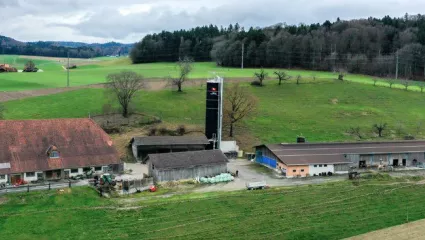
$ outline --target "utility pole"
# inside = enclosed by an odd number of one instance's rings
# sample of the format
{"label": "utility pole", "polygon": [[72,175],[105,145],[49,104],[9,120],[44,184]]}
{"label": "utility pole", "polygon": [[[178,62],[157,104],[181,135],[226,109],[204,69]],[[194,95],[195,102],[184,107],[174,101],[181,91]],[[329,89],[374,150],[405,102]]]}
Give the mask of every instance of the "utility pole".
{"label": "utility pole", "polygon": [[67,55],[68,59],[67,66],[67,87],[69,87],[69,75],[70,61],[69,55],[69,51],[68,49]]}
{"label": "utility pole", "polygon": [[396,71],[395,75],[396,81],[398,79],[399,65],[399,59],[398,52],[396,52]]}
{"label": "utility pole", "polygon": [[244,67],[244,41],[242,44],[242,54],[241,65],[241,69],[245,68]]}

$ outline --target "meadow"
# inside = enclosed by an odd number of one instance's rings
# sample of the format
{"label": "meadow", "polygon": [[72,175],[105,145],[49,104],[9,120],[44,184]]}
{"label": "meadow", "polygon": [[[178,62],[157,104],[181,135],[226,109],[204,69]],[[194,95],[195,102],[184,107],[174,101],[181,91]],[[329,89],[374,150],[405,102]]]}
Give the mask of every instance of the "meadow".
{"label": "meadow", "polygon": [[[297,135],[303,134],[310,141],[351,141],[359,139],[346,133],[350,127],[360,127],[364,140],[378,140],[373,132],[372,125],[376,123],[388,123],[388,128],[384,132],[384,139],[399,139],[409,134],[417,138],[423,138],[425,131],[425,113],[422,108],[425,104],[425,93],[393,89],[349,82],[342,82],[335,80],[325,80],[313,82],[307,82],[297,85],[294,81],[285,83],[279,86],[276,81],[268,80],[265,87],[253,87],[246,84],[241,85],[254,94],[258,99],[257,110],[242,123],[237,130],[236,135],[251,134],[261,143],[293,142]],[[6,108],[5,119],[79,118],[101,114],[103,105],[112,101],[113,105],[118,109],[116,102],[112,99],[110,94],[105,93],[105,89],[88,88],[51,95],[4,102]],[[160,117],[165,122],[197,125],[203,130],[205,114],[205,92],[204,87],[185,87],[183,94],[171,90],[151,91],[141,91],[135,98],[132,106],[133,110],[139,112]]]}
{"label": "meadow", "polygon": [[[130,60],[124,57],[118,58],[101,57],[103,58],[85,59],[71,59],[71,64],[77,64],[77,69],[70,70],[70,86],[80,86],[101,83],[105,83],[107,74],[123,71],[134,71],[142,75],[146,78],[150,78],[165,79],[169,76],[177,76],[176,64],[170,63],[131,64]],[[32,60],[44,72],[32,73],[4,73],[0,74],[0,91],[15,91],[51,88],[66,87],[67,81],[67,74],[63,67],[66,63],[66,59],[37,57],[31,56],[0,55],[0,63],[7,63],[21,70],[28,60]],[[225,78],[253,78],[255,72],[259,72],[259,69],[252,69],[226,68],[217,66],[212,62],[201,62],[199,63],[194,63],[193,70],[189,77],[192,78],[211,78],[217,73]],[[297,70],[292,69],[286,70],[290,76],[294,77],[299,75],[306,78],[333,79],[337,79],[337,73],[315,71]],[[369,84],[373,84],[373,77],[353,74],[349,74],[344,78],[348,81]],[[410,82],[410,90],[416,91],[420,90],[415,82]],[[274,78],[273,72],[277,69],[265,69],[270,78]],[[386,79],[382,79],[376,84],[380,86],[388,86]],[[399,81],[392,88],[403,88]]]}
{"label": "meadow", "polygon": [[65,192],[50,191],[5,195],[0,197],[0,235],[5,239],[134,239],[340,239],[379,229],[425,218],[425,206],[421,201],[425,192],[425,188],[421,185],[404,182],[381,182],[370,180],[356,185],[347,181],[322,185],[314,185],[286,188],[275,188],[263,191],[247,191],[179,194],[166,197],[151,196],[147,193],[121,199],[109,199],[101,198],[92,190],[86,187],[71,188],[71,193]]}

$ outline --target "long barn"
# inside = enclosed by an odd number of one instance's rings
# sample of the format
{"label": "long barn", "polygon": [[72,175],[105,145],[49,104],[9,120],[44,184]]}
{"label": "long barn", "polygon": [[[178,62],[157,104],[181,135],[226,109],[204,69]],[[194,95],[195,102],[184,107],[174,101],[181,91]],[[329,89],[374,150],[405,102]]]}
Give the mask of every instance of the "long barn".
{"label": "long barn", "polygon": [[363,142],[341,143],[308,143],[286,144],[272,144],[256,146],[256,161],[268,165],[281,171],[284,176],[291,177],[301,177],[318,175],[322,175],[328,173],[347,173],[349,167],[360,169],[382,166],[390,166],[396,168],[401,168],[416,167],[425,161],[425,141],[395,141],[391,142]]}

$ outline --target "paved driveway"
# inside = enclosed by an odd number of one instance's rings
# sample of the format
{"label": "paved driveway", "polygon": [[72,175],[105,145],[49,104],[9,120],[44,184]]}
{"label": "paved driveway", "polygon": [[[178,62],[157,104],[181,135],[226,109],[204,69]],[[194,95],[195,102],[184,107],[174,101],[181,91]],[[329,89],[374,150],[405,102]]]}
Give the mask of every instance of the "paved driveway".
{"label": "paved driveway", "polygon": [[312,184],[319,184],[327,182],[340,181],[348,178],[346,175],[327,177],[302,178],[292,179],[280,178],[276,175],[275,175],[273,169],[268,173],[251,166],[257,164],[246,160],[229,160],[228,166],[228,170],[232,172],[239,171],[239,175],[234,181],[227,183],[223,183],[208,185],[204,187],[200,188],[195,191],[199,192],[222,191],[231,191],[245,189],[246,187],[246,183],[249,182],[265,181],[268,185],[272,187],[281,186],[290,186]]}

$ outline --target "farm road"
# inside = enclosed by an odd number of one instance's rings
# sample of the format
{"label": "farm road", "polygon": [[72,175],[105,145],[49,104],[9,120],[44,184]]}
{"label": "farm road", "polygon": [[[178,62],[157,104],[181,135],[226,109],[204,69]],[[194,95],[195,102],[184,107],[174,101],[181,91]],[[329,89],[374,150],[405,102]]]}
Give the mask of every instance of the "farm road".
{"label": "farm road", "polygon": [[[80,86],[70,87],[55,88],[41,89],[18,91],[5,92],[0,90],[0,102],[4,102],[8,101],[21,99],[33,97],[42,96],[60,93],[75,90],[89,88],[105,88],[104,84],[100,83],[101,84],[96,84]],[[156,91],[166,89],[171,87],[168,81],[163,79],[146,79],[146,90],[151,91]],[[207,79],[191,79],[185,83],[185,87],[194,87],[198,86],[200,87],[204,87]],[[225,80],[227,82],[236,82],[251,81],[251,78],[230,78]]]}
{"label": "farm road", "polygon": [[272,187],[283,186],[292,186],[312,184],[318,184],[343,180],[347,178],[347,175],[340,176],[324,177],[289,179],[275,177],[271,174],[263,173],[257,171],[250,167],[250,165],[257,164],[246,160],[229,160],[228,167],[229,171],[234,172],[237,170],[239,171],[239,175],[234,181],[227,183],[216,184],[205,187],[199,188],[194,192],[201,192],[224,191],[231,191],[245,189],[247,182],[252,182],[265,181],[268,185]]}

